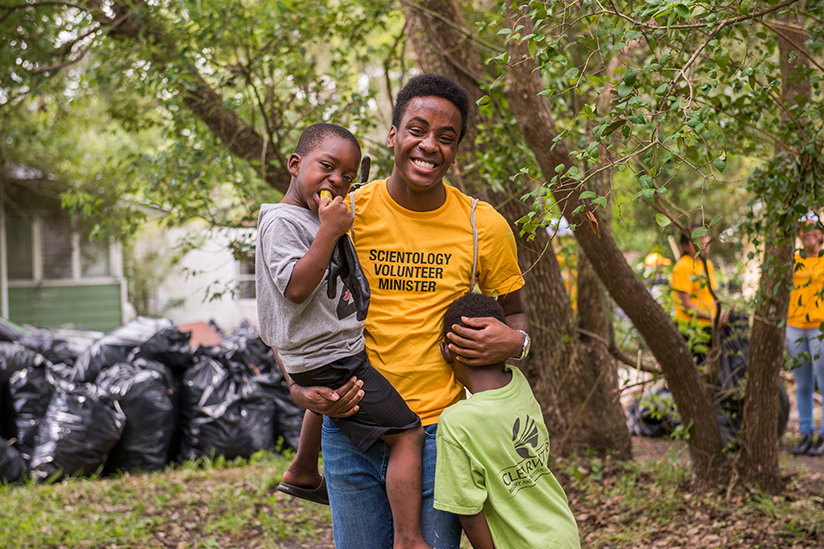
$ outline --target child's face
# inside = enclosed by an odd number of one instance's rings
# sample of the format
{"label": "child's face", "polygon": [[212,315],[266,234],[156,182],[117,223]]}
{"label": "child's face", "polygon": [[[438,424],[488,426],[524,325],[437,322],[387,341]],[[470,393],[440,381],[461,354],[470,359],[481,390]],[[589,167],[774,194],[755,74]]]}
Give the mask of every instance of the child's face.
{"label": "child's face", "polygon": [[288,163],[289,171],[297,185],[298,196],[296,198],[298,204],[317,213],[320,200],[320,190],[329,190],[333,196],[345,196],[356,177],[361,157],[355,144],[347,139],[334,135],[328,135],[306,155],[302,156],[293,153],[290,157]]}
{"label": "child's face", "polygon": [[414,97],[408,104],[398,127],[392,126],[387,139],[388,147],[394,150],[394,167],[393,176],[397,175],[408,188],[415,192],[424,192],[436,186],[440,183],[455,159],[458,147],[458,138],[462,123],[460,111],[451,101],[437,96]]}

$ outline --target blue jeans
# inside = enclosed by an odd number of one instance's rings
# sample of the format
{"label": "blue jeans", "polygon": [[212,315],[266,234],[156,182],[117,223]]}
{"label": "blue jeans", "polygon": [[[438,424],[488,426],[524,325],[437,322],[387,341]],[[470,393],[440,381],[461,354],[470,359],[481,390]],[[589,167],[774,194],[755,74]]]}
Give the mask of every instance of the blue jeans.
{"label": "blue jeans", "polygon": [[[824,392],[824,342],[819,338],[823,333],[816,328],[804,329],[794,327],[787,325],[785,338],[789,356],[799,360],[801,365],[793,370],[796,382],[797,405],[799,416],[799,430],[801,434],[813,434],[815,430],[813,420],[813,394],[817,383],[820,392]],[[819,432],[824,436],[824,421]]]}
{"label": "blue jeans", "polygon": [[[336,549],[391,549],[393,545],[393,522],[385,485],[389,447],[380,440],[366,453],[359,451],[339,429],[328,418],[324,418],[322,433],[322,446],[325,475],[329,493],[335,543]],[[457,516],[433,509],[437,425],[424,427],[426,434],[423,455],[423,492],[421,524],[425,540],[435,549],[459,549],[461,529]]]}

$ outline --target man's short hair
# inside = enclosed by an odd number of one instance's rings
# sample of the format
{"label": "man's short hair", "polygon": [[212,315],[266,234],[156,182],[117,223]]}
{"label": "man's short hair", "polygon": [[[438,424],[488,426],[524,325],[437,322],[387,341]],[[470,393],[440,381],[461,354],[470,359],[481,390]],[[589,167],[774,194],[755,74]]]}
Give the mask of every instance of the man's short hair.
{"label": "man's short hair", "polygon": [[308,127],[302,132],[294,152],[300,156],[304,156],[308,154],[321,144],[327,137],[333,135],[348,140],[354,144],[360,156],[361,150],[357,138],[348,130],[336,124],[328,123],[317,123]]}
{"label": "man's short hair", "polygon": [[460,132],[458,140],[460,142],[465,134],[469,109],[469,97],[465,88],[454,80],[446,76],[434,73],[426,73],[411,78],[397,95],[393,114],[392,125],[398,129],[409,102],[414,98],[432,96],[443,98],[453,103],[459,111],[462,119]]}
{"label": "man's short hair", "polygon": [[443,329],[443,337],[445,341],[447,334],[453,331],[452,326],[456,324],[466,327],[468,326],[461,321],[461,317],[479,318],[480,317],[492,317],[504,322],[506,321],[504,312],[500,304],[494,298],[478,293],[469,293],[462,296],[451,303],[444,314]]}

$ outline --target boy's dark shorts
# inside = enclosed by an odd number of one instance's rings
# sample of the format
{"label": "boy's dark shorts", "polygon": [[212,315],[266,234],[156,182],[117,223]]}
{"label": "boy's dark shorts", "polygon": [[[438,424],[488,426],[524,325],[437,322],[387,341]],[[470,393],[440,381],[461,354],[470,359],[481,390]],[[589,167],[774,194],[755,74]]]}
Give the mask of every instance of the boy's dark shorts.
{"label": "boy's dark shorts", "polygon": [[421,426],[420,418],[411,411],[403,399],[386,378],[381,374],[368,362],[365,351],[343,358],[310,371],[290,375],[293,381],[304,387],[321,386],[337,389],[354,376],[363,381],[364,396],[359,403],[359,411],[354,415],[344,418],[330,418],[335,424],[362,452],[366,452],[382,435],[395,433]]}

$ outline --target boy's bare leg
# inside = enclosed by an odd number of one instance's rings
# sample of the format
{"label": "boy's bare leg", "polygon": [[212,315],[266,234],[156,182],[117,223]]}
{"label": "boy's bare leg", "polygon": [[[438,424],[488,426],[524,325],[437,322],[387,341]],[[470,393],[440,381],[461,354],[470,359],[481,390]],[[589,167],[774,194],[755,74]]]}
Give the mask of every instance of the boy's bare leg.
{"label": "boy's bare leg", "polygon": [[386,489],[393,517],[394,529],[394,549],[432,549],[424,540],[420,524],[422,491],[422,452],[425,435],[423,428],[419,427],[394,434],[389,434],[381,437],[390,447],[390,454],[387,468]]}
{"label": "boy's bare leg", "polygon": [[283,482],[304,488],[313,489],[321,485],[321,476],[319,472],[318,463],[321,446],[321,433],[323,417],[308,410],[304,413],[299,439],[299,444],[295,458],[283,475]]}

